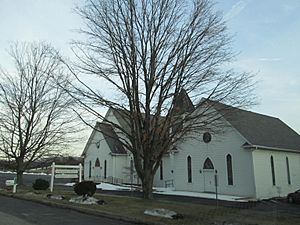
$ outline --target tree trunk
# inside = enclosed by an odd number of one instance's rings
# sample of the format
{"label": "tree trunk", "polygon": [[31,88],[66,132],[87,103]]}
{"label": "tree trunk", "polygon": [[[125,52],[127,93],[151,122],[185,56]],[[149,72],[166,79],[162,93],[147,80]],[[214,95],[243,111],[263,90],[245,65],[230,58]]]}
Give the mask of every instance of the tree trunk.
{"label": "tree trunk", "polygon": [[144,173],[144,177],[142,181],[143,197],[146,199],[153,199],[153,192],[152,194],[154,174],[152,174],[149,170],[145,170]]}
{"label": "tree trunk", "polygon": [[17,166],[16,170],[17,174],[17,184],[19,185],[23,185],[23,174],[25,170],[24,165],[24,160],[21,158],[17,158],[16,161]]}
{"label": "tree trunk", "polygon": [[17,171],[17,184],[20,185],[18,186],[23,185],[23,171]]}

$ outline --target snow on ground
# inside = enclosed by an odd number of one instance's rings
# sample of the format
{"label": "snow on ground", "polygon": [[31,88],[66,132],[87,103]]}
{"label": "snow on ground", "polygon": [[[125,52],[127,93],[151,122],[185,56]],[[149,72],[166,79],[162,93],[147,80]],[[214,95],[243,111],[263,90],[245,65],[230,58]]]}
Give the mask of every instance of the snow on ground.
{"label": "snow on ground", "polygon": [[[216,199],[216,194],[214,193],[206,193],[196,192],[180,191],[176,191],[170,188],[154,188],[154,192],[152,193],[167,195],[187,196],[191,197],[195,197],[212,199]],[[243,199],[240,197],[236,196],[224,195],[219,195],[218,193],[218,199],[221,200],[230,201],[247,202],[247,200]]]}
{"label": "snow on ground", "polygon": [[[43,173],[39,173],[29,172],[25,172],[22,174],[31,175],[48,175],[50,174]],[[0,171],[0,173],[9,174],[16,174],[16,172],[12,171]]]}
{"label": "snow on ground", "polygon": [[[126,191],[130,190],[130,187],[126,187],[118,185],[111,184],[107,183],[101,183],[96,186],[97,188],[98,189],[110,191]],[[71,186],[71,187],[75,185],[75,183],[67,183],[63,185],[66,186]]]}
{"label": "snow on ground", "polygon": [[[187,196],[192,197],[206,198],[211,199],[215,199],[216,197],[215,193],[206,193],[196,192],[180,191],[176,191],[172,188],[168,188],[156,187],[153,193],[165,195]],[[123,186],[106,183],[102,183],[97,185],[97,189],[105,190],[110,191],[129,191],[131,187],[126,186],[126,187]],[[221,200],[230,201],[247,202],[247,200],[237,196],[222,195],[218,195],[218,199]],[[64,185],[67,186],[74,186],[75,183],[68,183]]]}
{"label": "snow on ground", "polygon": [[112,184],[106,183],[102,183],[97,185],[97,189],[108,190],[112,190],[110,191],[117,190],[130,190],[130,188],[122,186]]}
{"label": "snow on ground", "polygon": [[74,183],[68,183],[64,184],[64,186],[72,187],[76,184]]}

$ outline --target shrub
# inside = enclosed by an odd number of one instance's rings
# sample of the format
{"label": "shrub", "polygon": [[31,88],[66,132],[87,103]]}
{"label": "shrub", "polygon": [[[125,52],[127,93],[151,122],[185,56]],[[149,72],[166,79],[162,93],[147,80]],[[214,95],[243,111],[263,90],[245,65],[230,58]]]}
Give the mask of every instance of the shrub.
{"label": "shrub", "polygon": [[49,182],[47,180],[41,179],[36,179],[34,184],[33,182],[33,188],[36,190],[45,190],[49,188]]}
{"label": "shrub", "polygon": [[79,183],[78,183],[74,186],[74,190],[77,195],[84,195],[93,196],[96,191],[96,184],[92,181],[83,181]]}

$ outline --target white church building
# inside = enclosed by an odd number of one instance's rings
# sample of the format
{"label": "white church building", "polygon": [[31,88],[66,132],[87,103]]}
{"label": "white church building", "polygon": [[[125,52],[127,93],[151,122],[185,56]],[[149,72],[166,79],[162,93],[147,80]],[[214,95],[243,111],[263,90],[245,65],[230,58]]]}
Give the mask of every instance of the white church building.
{"label": "white church building", "polygon": [[[216,179],[218,193],[249,198],[262,199],[286,195],[300,188],[300,137],[297,133],[284,123],[280,119],[236,108],[230,115],[220,113],[222,122],[226,124],[224,132],[217,134],[212,134],[208,132],[203,132],[202,137],[197,139],[190,139],[182,142],[171,151],[166,153],[155,176],[154,187],[162,187],[171,186],[176,190],[198,192],[216,192]],[[112,126],[106,123],[97,122],[82,153],[84,157],[84,180],[103,181],[117,183],[131,183],[131,175],[132,155],[123,146]],[[106,114],[106,119],[124,127],[124,123],[121,113],[111,107]],[[192,103],[185,93],[181,103],[183,108],[195,109]],[[133,182],[138,183],[138,179],[135,174]],[[213,108],[218,112],[218,106]]]}

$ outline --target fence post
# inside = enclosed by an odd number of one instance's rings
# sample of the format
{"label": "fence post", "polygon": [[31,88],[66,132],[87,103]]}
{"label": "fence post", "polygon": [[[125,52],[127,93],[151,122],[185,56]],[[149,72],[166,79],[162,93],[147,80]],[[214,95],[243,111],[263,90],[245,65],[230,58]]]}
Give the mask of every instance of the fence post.
{"label": "fence post", "polygon": [[15,176],[14,180],[13,189],[13,193],[16,193],[17,189],[17,179]]}
{"label": "fence post", "polygon": [[51,179],[50,188],[50,192],[53,192],[54,181],[55,171],[55,162],[53,162],[52,165]]}
{"label": "fence post", "polygon": [[79,167],[79,184],[82,180],[82,165],[80,162]]}

